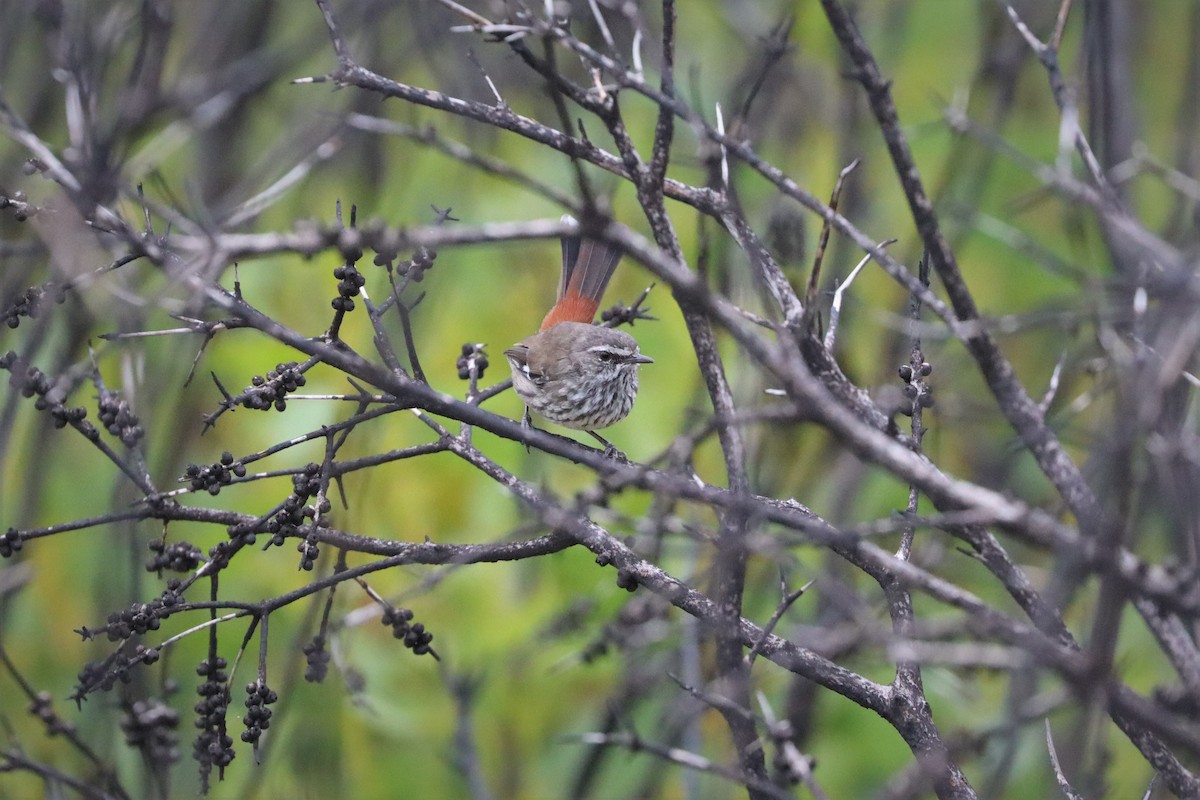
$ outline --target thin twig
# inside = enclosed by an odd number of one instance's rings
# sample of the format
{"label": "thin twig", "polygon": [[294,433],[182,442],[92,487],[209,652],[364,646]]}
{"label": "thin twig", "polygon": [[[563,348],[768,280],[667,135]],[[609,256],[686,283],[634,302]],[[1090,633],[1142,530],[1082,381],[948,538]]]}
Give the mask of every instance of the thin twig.
{"label": "thin twig", "polygon": [[[835,288],[830,314],[829,326],[824,339],[824,348],[832,352],[835,342],[844,296],[846,292],[859,273],[873,257],[874,253],[867,253],[851,271],[843,282]],[[876,252],[880,251],[899,240],[893,238],[879,242],[876,246]]]}

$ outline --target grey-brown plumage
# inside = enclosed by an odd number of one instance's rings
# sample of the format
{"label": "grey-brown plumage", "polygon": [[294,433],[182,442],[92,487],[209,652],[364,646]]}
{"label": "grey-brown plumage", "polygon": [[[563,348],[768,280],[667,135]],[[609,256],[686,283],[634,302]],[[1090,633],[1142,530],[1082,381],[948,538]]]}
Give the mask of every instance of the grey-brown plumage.
{"label": "grey-brown plumage", "polygon": [[512,371],[514,388],[529,409],[554,423],[573,429],[591,431],[612,425],[627,416],[631,409],[638,390],[638,366],[654,360],[641,354],[636,340],[625,332],[581,322],[561,322],[544,331],[533,335],[504,351]]}
{"label": "grey-brown plumage", "polygon": [[514,389],[526,405],[525,424],[532,410],[555,424],[578,430],[586,430],[609,450],[620,452],[594,431],[621,421],[630,412],[638,390],[638,366],[654,360],[641,354],[635,339],[627,333],[592,324],[604,291],[620,259],[621,252],[596,239],[568,235],[562,239],[562,268],[556,303],[544,319],[538,332],[504,351],[512,372]]}

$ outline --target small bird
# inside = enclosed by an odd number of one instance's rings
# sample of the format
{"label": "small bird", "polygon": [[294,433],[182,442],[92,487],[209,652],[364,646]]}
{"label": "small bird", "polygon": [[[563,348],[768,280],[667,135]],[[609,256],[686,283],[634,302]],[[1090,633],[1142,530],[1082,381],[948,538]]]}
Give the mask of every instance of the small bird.
{"label": "small bird", "polygon": [[592,324],[607,285],[621,257],[620,251],[596,240],[573,236],[562,238],[562,271],[556,304],[545,317],[539,331],[504,351],[511,368],[515,392],[527,404],[523,422],[528,425],[530,409],[553,423],[572,429],[586,431],[604,445],[607,453],[616,453],[614,446],[594,431],[614,424],[628,415],[638,392],[638,365],[653,363],[653,359],[640,353],[636,340],[626,332]]}

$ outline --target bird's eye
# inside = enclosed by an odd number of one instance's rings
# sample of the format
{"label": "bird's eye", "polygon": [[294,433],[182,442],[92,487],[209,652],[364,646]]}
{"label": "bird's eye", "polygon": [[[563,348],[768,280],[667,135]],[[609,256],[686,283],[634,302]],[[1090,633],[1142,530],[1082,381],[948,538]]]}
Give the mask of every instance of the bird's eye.
{"label": "bird's eye", "polygon": [[614,357],[614,353],[607,351],[601,351],[597,354],[599,359],[603,362],[609,362],[613,361]]}

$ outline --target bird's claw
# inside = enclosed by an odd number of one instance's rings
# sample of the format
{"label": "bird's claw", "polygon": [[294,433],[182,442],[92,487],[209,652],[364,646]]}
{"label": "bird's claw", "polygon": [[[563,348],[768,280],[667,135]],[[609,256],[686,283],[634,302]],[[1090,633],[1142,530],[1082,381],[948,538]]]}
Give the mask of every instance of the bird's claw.
{"label": "bird's claw", "polygon": [[610,443],[607,443],[603,452],[603,457],[610,459],[623,464],[628,464],[629,460],[625,454]]}

